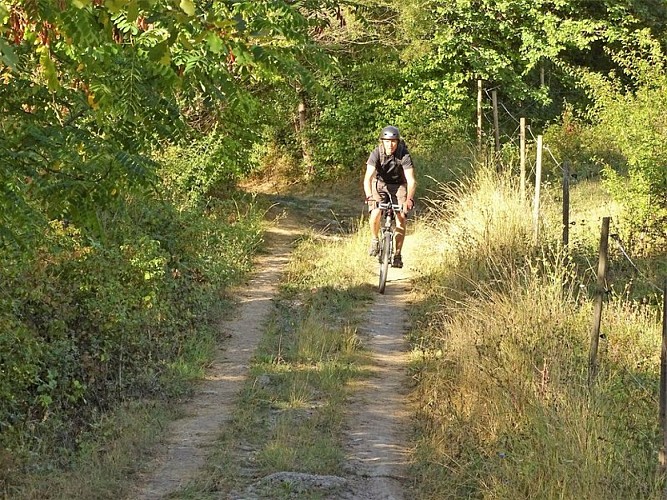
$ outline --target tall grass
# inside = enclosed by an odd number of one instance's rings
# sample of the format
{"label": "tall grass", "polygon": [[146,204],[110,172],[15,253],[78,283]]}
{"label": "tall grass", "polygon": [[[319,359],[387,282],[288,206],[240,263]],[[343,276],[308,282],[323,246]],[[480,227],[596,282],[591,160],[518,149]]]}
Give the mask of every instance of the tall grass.
{"label": "tall grass", "polygon": [[507,178],[485,169],[453,186],[443,186],[439,199],[449,200],[420,224],[416,236],[422,241],[421,272],[416,289],[423,290],[415,311],[416,324],[413,333],[416,399],[421,402],[418,417],[419,441],[415,449],[415,484],[422,498],[661,498],[662,478],[656,474],[658,444],[658,412],[657,403],[660,329],[657,310],[616,297],[606,303],[599,359],[600,369],[595,385],[588,390],[588,347],[592,316],[590,301],[578,284],[579,268],[554,242],[560,229],[550,234],[548,220],[540,247],[532,246],[530,211]]}

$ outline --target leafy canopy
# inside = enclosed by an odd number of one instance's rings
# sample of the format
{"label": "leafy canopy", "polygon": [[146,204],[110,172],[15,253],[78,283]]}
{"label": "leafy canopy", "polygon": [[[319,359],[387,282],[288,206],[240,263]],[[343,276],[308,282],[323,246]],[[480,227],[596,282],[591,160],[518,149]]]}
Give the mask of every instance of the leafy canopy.
{"label": "leafy canopy", "polygon": [[[228,121],[253,105],[253,89],[263,85],[315,85],[307,66],[331,64],[315,50],[310,34],[328,20],[338,3],[327,1],[280,1],[96,0],[52,1],[40,0],[0,0],[0,163],[7,167],[2,169],[3,199],[15,200],[3,206],[0,221],[4,234],[16,235],[23,223],[15,207],[22,207],[30,220],[68,218],[94,227],[99,207],[113,207],[125,191],[150,188],[155,178],[155,167],[150,157],[153,148],[191,132],[193,126]],[[238,133],[247,137],[252,131],[249,125]]]}

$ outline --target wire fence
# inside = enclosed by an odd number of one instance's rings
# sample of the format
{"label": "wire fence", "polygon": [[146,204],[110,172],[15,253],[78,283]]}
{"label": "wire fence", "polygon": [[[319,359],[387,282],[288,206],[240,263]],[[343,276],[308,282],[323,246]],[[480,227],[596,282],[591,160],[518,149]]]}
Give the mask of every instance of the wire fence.
{"label": "wire fence", "polygon": [[[657,296],[662,295],[662,300],[658,307],[662,306],[662,338],[660,372],[659,416],[662,439],[658,460],[660,472],[667,473],[667,276],[661,286],[637,265],[620,236],[620,228],[616,231],[610,232],[611,217],[603,217],[600,238],[599,259],[597,273],[597,285],[594,297],[594,314],[590,340],[589,363],[589,388],[593,390],[598,366],[597,353],[599,340],[603,337],[600,333],[603,303],[610,291],[607,280],[608,240],[611,238],[622,257],[636,274],[648,288],[655,290]],[[563,246],[568,248],[569,203],[569,165],[549,148],[549,144],[543,144],[542,135],[536,137],[529,125],[525,126],[525,120],[516,117],[503,103],[498,101],[495,89],[484,89],[487,103],[492,102],[493,116],[488,116],[488,105],[478,110],[478,116],[483,117],[483,123],[492,124],[495,152],[497,161],[501,143],[513,150],[518,150],[523,161],[527,160],[524,148],[527,141],[523,140],[527,133],[537,146],[536,166],[541,166],[542,152],[546,152],[563,175]],[[534,222],[535,226],[536,244],[539,225],[539,194],[541,167],[529,172],[535,179]],[[651,399],[655,399],[654,393],[634,374],[630,374],[637,384]],[[527,165],[522,165],[522,176],[527,176]],[[522,195],[525,195],[523,191],[526,179],[521,178]],[[478,137],[484,137],[484,130],[478,130]],[[530,109],[522,109],[523,113],[529,115]],[[500,140],[500,130],[506,131]],[[478,95],[478,100],[482,105],[483,101]],[[487,148],[489,135],[487,134]]]}
{"label": "wire fence", "polygon": [[[519,151],[521,147],[520,141],[521,127],[521,117],[510,111],[503,101],[496,98],[497,109],[492,109],[488,103],[494,102],[493,93],[498,87],[482,88],[487,105],[481,108],[483,123],[489,124],[492,129],[497,119],[498,129],[503,132],[499,140],[503,148],[509,148]],[[643,271],[637,265],[619,236],[620,231],[616,231],[610,235],[621,255],[647,286],[661,293],[665,293],[664,286],[658,284]],[[557,166],[561,173],[565,173],[564,160],[558,157],[547,143],[542,142],[542,151],[548,154],[553,164]],[[538,138],[528,122],[525,126],[525,131],[534,144],[538,143]],[[536,104],[530,104],[522,109],[523,114],[530,116],[531,111],[538,112],[540,107]],[[535,163],[529,163],[527,167],[527,172],[532,178],[535,174]],[[486,135],[487,141],[497,131],[493,130],[491,134],[482,130],[482,135]]]}

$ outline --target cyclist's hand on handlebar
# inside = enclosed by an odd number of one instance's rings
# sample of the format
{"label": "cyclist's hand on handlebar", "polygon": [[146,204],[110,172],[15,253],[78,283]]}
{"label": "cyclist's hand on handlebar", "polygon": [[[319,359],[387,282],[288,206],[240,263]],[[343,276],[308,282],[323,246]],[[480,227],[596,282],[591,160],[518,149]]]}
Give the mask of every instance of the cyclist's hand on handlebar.
{"label": "cyclist's hand on handlebar", "polygon": [[408,199],[406,202],[405,210],[406,212],[412,210],[414,207],[414,200],[412,199]]}

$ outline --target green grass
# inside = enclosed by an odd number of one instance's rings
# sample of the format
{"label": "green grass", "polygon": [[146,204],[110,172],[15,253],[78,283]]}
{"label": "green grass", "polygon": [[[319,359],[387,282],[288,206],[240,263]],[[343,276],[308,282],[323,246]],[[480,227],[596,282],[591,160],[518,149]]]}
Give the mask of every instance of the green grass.
{"label": "green grass", "polygon": [[[38,499],[113,499],[122,498],[129,493],[130,482],[126,479],[137,471],[137,465],[143,459],[148,459],[151,451],[159,441],[168,422],[178,416],[166,401],[144,401],[127,403],[99,418],[90,431],[80,437],[76,454],[63,449],[62,462],[32,470],[30,474],[23,473],[14,477],[11,487],[6,487],[3,492],[5,498]],[[19,473],[8,468],[7,473]],[[22,482],[16,482],[17,477],[21,478]]]}

